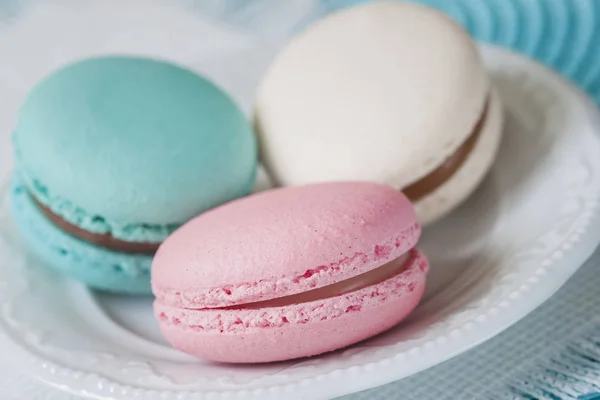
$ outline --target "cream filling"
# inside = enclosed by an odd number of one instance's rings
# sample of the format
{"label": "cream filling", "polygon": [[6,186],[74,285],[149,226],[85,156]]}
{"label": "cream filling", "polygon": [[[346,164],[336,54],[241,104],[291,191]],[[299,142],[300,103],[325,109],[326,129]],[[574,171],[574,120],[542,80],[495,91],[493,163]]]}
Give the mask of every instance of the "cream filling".
{"label": "cream filling", "polygon": [[334,297],[381,283],[401,273],[405,268],[410,256],[410,251],[381,266],[367,272],[339,282],[319,288],[304,292],[269,300],[232,306],[227,308],[234,309],[256,309],[272,307],[279,307],[315,301]]}

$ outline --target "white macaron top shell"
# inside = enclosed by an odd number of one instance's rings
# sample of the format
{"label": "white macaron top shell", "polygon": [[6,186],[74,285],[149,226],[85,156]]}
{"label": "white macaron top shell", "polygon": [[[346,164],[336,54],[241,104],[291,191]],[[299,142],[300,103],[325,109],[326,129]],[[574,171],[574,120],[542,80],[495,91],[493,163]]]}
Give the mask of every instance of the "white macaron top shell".
{"label": "white macaron top shell", "polygon": [[409,3],[383,1],[354,7],[324,18],[296,37],[275,59],[262,81],[258,91],[255,117],[263,161],[277,184],[294,185],[323,181],[348,180],[367,180],[388,184],[399,189],[424,177],[455,152],[471,133],[483,111],[489,92],[489,80],[473,40],[459,25],[443,14],[430,8]]}

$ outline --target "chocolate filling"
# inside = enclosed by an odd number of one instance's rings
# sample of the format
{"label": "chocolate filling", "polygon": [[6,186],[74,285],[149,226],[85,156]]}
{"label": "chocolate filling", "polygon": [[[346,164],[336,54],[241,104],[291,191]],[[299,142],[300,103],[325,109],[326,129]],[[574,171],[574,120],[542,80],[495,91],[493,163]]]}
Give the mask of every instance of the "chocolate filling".
{"label": "chocolate filling", "polygon": [[405,195],[412,201],[418,201],[431,193],[450,179],[464,163],[472,151],[484,127],[489,107],[489,100],[487,100],[483,111],[472,132],[462,145],[458,148],[456,152],[446,159],[443,163],[430,173],[416,182],[413,183],[402,190]]}
{"label": "chocolate filling", "polygon": [[258,309],[268,307],[278,307],[309,302],[333,297],[358,290],[381,283],[399,274],[404,270],[411,253],[409,252],[383,265],[364,273],[333,284],[304,292],[273,299],[227,307],[229,309]]}
{"label": "chocolate filling", "polygon": [[46,218],[64,232],[72,236],[100,247],[119,252],[133,254],[147,254],[151,255],[155,253],[161,243],[135,242],[129,242],[118,239],[109,234],[99,234],[87,231],[67,221],[56,214],[46,206],[42,204],[30,194],[32,199],[36,205],[42,212]]}

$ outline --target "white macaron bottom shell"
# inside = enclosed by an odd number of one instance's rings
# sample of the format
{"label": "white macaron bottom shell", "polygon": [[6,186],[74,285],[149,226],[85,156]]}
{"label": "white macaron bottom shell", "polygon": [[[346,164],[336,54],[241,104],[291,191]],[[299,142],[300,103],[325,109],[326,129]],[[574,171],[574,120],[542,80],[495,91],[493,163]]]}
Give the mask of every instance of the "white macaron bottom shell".
{"label": "white macaron bottom shell", "polygon": [[464,163],[452,177],[433,192],[422,199],[414,203],[418,221],[423,226],[429,225],[439,220],[468,198],[472,194],[482,181],[491,167],[495,159],[501,140],[504,121],[504,115],[501,101],[496,91],[492,89],[490,95],[489,111],[480,137],[470,155]]}

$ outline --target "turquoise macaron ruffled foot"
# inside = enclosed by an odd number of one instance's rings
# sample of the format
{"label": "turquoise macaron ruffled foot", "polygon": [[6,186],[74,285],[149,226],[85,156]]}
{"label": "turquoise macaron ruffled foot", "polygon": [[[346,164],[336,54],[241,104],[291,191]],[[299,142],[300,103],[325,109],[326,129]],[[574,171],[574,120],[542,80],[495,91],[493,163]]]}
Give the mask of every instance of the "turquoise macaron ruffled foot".
{"label": "turquoise macaron ruffled foot", "polygon": [[257,165],[256,139],[248,121],[233,101],[213,83],[191,71],[166,62],[136,57],[115,56],[92,58],[69,65],[50,75],[34,87],[20,109],[13,135],[15,162],[12,198],[13,212],[25,239],[53,267],[95,288],[124,293],[150,293],[150,268],[152,256],[162,241],[181,225],[202,212],[248,194],[254,185]]}
{"label": "turquoise macaron ruffled foot", "polygon": [[10,200],[13,217],[20,230],[21,234],[33,251],[52,267],[81,281],[91,287],[100,290],[134,294],[145,294],[150,292],[150,271],[152,256],[137,254],[126,254],[115,252],[96,246],[67,234],[50,222],[40,211],[31,198],[26,189],[17,177],[13,177],[11,188]]}

